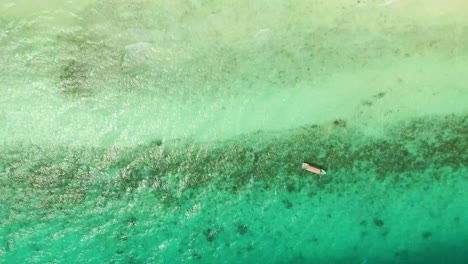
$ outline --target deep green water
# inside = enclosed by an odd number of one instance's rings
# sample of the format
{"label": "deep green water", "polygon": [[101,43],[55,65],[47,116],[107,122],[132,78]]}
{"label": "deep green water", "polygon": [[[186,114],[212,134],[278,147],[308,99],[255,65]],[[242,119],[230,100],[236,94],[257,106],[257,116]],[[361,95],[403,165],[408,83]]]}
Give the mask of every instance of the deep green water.
{"label": "deep green water", "polygon": [[[468,6],[460,1],[350,1],[126,1],[122,0],[50,1],[43,3],[20,0],[14,2],[0,1],[0,249],[0,263],[468,263],[468,80],[465,76],[468,68]],[[320,177],[300,169],[303,161],[322,165],[328,173]]]}

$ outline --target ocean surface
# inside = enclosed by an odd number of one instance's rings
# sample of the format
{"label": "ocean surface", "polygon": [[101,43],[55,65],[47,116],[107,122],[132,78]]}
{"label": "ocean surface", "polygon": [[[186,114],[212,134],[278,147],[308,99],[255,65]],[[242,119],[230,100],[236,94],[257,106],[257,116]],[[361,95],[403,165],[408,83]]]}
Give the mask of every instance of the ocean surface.
{"label": "ocean surface", "polygon": [[[51,1],[0,0],[0,263],[361,263],[468,263],[468,15],[468,4],[459,0],[440,1],[430,0],[289,1],[117,0]],[[326,169],[326,175],[316,175],[300,168],[304,161]]]}

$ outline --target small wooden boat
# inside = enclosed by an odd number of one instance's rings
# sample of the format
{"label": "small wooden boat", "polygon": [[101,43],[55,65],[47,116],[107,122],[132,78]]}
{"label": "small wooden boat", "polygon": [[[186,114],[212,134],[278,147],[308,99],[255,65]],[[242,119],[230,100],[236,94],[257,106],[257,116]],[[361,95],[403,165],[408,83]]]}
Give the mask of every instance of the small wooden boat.
{"label": "small wooden boat", "polygon": [[326,174],[326,171],[324,169],[311,165],[307,163],[303,163],[302,166],[302,168],[310,172],[320,175]]}

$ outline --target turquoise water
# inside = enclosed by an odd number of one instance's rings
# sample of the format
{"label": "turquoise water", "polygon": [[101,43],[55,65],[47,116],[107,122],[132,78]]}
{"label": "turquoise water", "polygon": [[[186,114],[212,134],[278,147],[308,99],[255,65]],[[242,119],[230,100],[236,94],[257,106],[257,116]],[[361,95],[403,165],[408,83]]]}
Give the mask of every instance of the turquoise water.
{"label": "turquoise water", "polygon": [[[268,262],[279,263],[463,263],[468,257],[466,247],[468,238],[466,144],[463,137],[468,127],[468,118],[453,116],[448,118],[416,120],[392,128],[385,138],[371,139],[337,125],[328,136],[320,126],[314,126],[275,134],[259,133],[221,142],[203,144],[186,141],[158,141],[141,147],[104,149],[28,146],[11,146],[2,151],[2,193],[7,202],[2,204],[3,261],[7,263],[31,262],[144,263],[187,262],[220,263]],[[315,161],[329,168],[329,173],[319,178],[302,171],[297,160],[309,160],[314,155]],[[439,132],[436,127],[445,127]]]}
{"label": "turquoise water", "polygon": [[[137,1],[51,1],[45,5],[22,1],[0,3],[0,58],[0,263],[468,263],[468,81],[464,77],[468,63],[468,6],[456,0],[445,3],[412,1],[298,1],[293,4],[286,1],[257,2],[241,1]],[[302,161],[321,165],[328,173],[319,177],[301,169]]]}

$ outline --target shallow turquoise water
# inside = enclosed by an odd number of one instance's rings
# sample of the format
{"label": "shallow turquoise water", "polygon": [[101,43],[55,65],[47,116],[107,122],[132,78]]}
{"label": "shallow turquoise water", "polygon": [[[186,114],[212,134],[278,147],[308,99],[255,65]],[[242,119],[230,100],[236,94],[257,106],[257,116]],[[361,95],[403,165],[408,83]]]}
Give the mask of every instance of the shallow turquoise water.
{"label": "shallow turquoise water", "polygon": [[[21,1],[1,4],[0,36],[0,132],[0,263],[464,263],[468,262],[468,86],[464,76],[468,63],[466,6],[456,0],[442,4],[430,0],[422,6],[418,1],[362,1],[355,2],[322,1],[272,2],[142,1],[119,1],[53,2],[44,5]],[[322,165],[329,173],[320,177],[300,169],[303,161]]]}
{"label": "shallow turquoise water", "polygon": [[[366,262],[393,263],[461,263],[468,258],[466,247],[468,235],[467,203],[467,143],[464,138],[468,125],[467,117],[452,116],[447,118],[414,120],[390,129],[386,137],[378,139],[366,138],[339,125],[325,139],[324,130],[319,125],[276,134],[259,133],[217,143],[196,143],[189,141],[157,141],[141,147],[101,149],[33,146],[10,146],[2,151],[2,194],[7,203],[2,203],[3,260],[7,263],[31,262],[36,263],[59,262],[114,263],[163,263],[167,262],[240,263],[261,261],[279,263],[358,263]],[[319,178],[302,171],[297,160],[307,160],[316,153],[320,154],[316,161],[329,168],[329,173]],[[445,127],[440,132],[434,127]]]}

